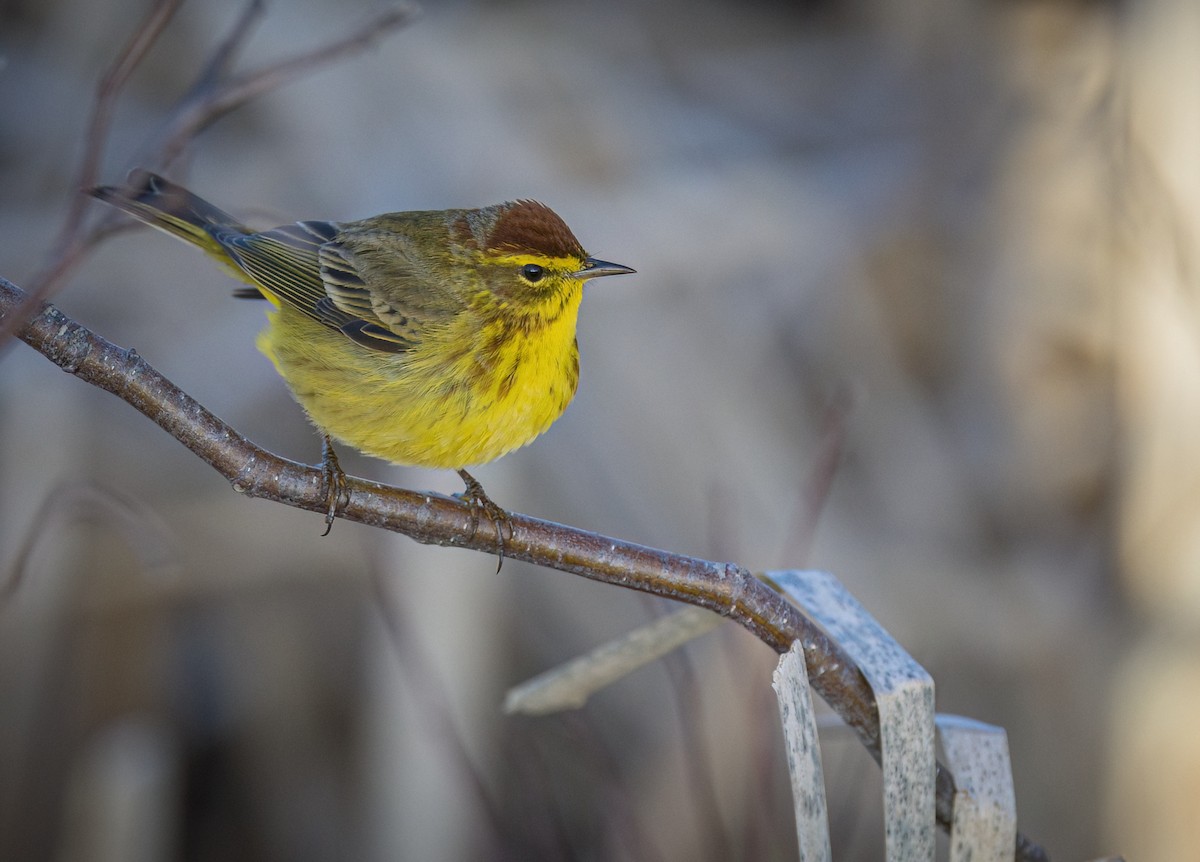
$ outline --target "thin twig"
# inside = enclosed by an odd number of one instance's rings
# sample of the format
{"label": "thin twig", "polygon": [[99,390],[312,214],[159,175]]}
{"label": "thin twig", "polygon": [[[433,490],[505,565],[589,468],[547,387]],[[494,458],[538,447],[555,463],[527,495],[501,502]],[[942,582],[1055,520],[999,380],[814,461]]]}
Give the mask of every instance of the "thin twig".
{"label": "thin twig", "polygon": [[[414,20],[418,10],[413,6],[388,7],[346,36],[253,71],[229,78],[230,66],[264,12],[262,0],[249,0],[227,37],[215,48],[196,80],[170,112],[171,119],[155,143],[150,144],[137,163],[162,170],[176,162],[198,134],[235,109],[260,96],[365,49]],[[38,302],[50,297],[98,242],[121,228],[116,212],[105,213],[91,230],[84,230],[88,198],[77,191],[96,185],[116,102],[128,81],[181,5],[182,0],[158,0],[99,82],[68,209],[50,256],[51,263],[31,280],[27,304],[0,324],[0,346],[12,335],[18,322],[33,312]]]}
{"label": "thin twig", "polygon": [[215,49],[203,67],[197,79],[197,84],[205,83],[214,84],[224,75],[228,74],[238,53],[253,33],[255,27],[261,20],[266,10],[265,0],[249,0],[245,7],[226,37]]}
{"label": "thin twig", "polygon": [[[99,169],[117,100],[128,81],[182,4],[182,0],[158,0],[99,83],[95,102],[84,143],[84,151],[74,187],[83,188],[93,186],[98,179]],[[68,227],[76,228],[82,219],[83,203],[79,196],[73,196],[67,220]]]}
{"label": "thin twig", "polygon": [[113,490],[82,481],[63,483],[49,494],[34,514],[30,528],[18,546],[9,571],[0,575],[0,609],[8,603],[24,579],[35,551],[49,537],[58,537],[64,524],[87,519],[102,522],[111,533],[123,536],[141,564],[140,571],[147,574],[175,574],[179,567],[176,553],[170,540],[170,534],[155,512],[138,501]]}
{"label": "thin twig", "polygon": [[[181,4],[183,0],[158,0],[100,79],[86,133],[80,163],[76,171],[72,189],[86,188],[96,184],[99,170],[117,99],[132,74],[163,31]],[[0,326],[0,344],[10,336],[17,321],[33,310],[37,302],[48,297],[78,263],[83,253],[95,240],[84,236],[83,228],[86,198],[72,193],[63,223],[48,259],[52,262],[31,281],[28,305]]]}
{"label": "thin twig", "polygon": [[[387,8],[361,27],[340,39],[248,73],[222,81],[215,75],[222,69],[211,62],[191,88],[180,100],[153,159],[143,159],[141,163],[169,167],[197,135],[225,115],[255,98],[291,83],[302,77],[369,47],[392,32],[410,23],[417,15],[416,7],[401,7]],[[235,44],[232,37],[217,53],[232,53]]]}
{"label": "thin twig", "polygon": [[[734,620],[780,654],[800,641],[813,688],[834,708],[877,761],[880,757],[878,717],[872,693],[862,673],[844,651],[793,606],[740,565],[699,560],[512,512],[503,537],[506,557],[703,607]],[[147,416],[229,480],[238,492],[322,513],[328,504],[322,469],[285,460],[253,444],[148,365],[134,351],[113,345],[44,302],[35,316],[19,328],[17,336],[66,371],[121,398]],[[348,501],[340,517],[402,533],[421,543],[469,548],[492,554],[500,538],[496,524],[472,518],[471,507],[455,499],[347,477]],[[937,815],[943,826],[949,825],[953,805],[954,781],[939,764],[937,787]],[[0,277],[0,323],[22,307],[28,295]],[[1018,860],[1045,860],[1041,847],[1019,834],[1017,844]]]}
{"label": "thin twig", "polygon": [[797,565],[808,559],[816,533],[817,525],[824,510],[845,449],[848,419],[853,409],[853,394],[847,386],[837,389],[823,416],[822,431],[813,462],[802,486],[798,509],[783,552],[779,558],[785,567]]}
{"label": "thin twig", "polygon": [[474,798],[482,817],[491,829],[494,846],[485,856],[498,859],[496,850],[513,844],[511,832],[502,814],[502,807],[489,787],[465,742],[465,735],[457,726],[448,694],[430,656],[426,654],[420,637],[414,633],[405,611],[388,593],[385,573],[377,561],[371,561],[370,576],[374,605],[379,613],[395,657],[400,664],[409,689],[420,692],[420,697],[415,698],[415,707],[427,732],[444,750],[446,758],[456,770],[460,779]]}

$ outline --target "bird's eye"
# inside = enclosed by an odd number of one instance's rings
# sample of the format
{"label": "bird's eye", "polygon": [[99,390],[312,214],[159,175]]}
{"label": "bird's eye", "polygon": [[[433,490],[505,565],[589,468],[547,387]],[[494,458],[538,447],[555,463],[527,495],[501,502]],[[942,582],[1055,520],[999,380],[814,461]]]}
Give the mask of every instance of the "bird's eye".
{"label": "bird's eye", "polygon": [[540,265],[532,264],[527,264],[522,267],[520,271],[523,278],[532,283],[539,281],[544,277],[544,269]]}

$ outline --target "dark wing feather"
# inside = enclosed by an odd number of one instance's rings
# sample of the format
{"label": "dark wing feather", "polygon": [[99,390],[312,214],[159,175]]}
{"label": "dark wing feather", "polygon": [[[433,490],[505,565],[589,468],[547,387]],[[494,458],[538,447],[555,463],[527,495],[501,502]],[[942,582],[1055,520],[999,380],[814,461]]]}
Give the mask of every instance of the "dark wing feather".
{"label": "dark wing feather", "polygon": [[278,299],[317,319],[316,304],[327,295],[319,273],[318,254],[321,245],[337,232],[335,226],[327,222],[301,222],[260,233],[221,235],[214,236],[240,267]]}
{"label": "dark wing feather", "polygon": [[[420,341],[425,333],[457,315],[467,307],[469,291],[461,281],[471,270],[449,256],[446,214],[438,212],[391,213],[361,222],[343,224],[336,240],[323,244],[318,252],[321,278],[331,305],[338,311],[363,322],[363,326],[338,326],[351,338],[379,349],[395,349],[394,344],[411,345]],[[378,345],[381,338],[389,347]]]}
{"label": "dark wing feather", "polygon": [[382,325],[363,318],[348,315],[338,309],[329,298],[318,303],[318,314],[320,320],[336,328],[353,341],[366,347],[383,352],[402,352],[413,346],[414,341],[403,337]]}
{"label": "dark wing feather", "polygon": [[[239,266],[273,295],[323,324],[340,331],[356,343],[381,352],[404,352],[420,339],[419,319],[396,309],[363,280],[355,254],[338,241],[339,227],[329,222],[312,221],[298,223],[255,234],[232,234],[218,238]],[[402,255],[389,243],[386,271],[381,276],[391,280],[390,288],[414,276]]]}
{"label": "dark wing feather", "polygon": [[318,251],[319,272],[328,298],[335,307],[348,314],[356,316],[372,316],[374,312],[372,307],[371,294],[359,273],[352,257],[344,247],[336,243],[327,243]]}

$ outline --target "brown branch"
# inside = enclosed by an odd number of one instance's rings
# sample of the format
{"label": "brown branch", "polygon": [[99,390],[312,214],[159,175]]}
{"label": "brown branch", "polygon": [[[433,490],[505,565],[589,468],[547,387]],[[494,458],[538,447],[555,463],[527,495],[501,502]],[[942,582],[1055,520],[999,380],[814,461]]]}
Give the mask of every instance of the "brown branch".
{"label": "brown branch", "polygon": [[[503,537],[506,557],[706,608],[734,620],[780,654],[801,641],[812,686],[855,732],[877,761],[880,757],[878,718],[871,689],[853,661],[799,610],[739,565],[697,559],[514,513]],[[133,351],[113,345],[44,302],[28,321],[12,320],[28,301],[28,295],[0,276],[0,321],[15,326],[18,337],[68,373],[118,396],[147,416],[225,477],[239,493],[321,513],[327,506],[322,469],[283,459],[253,444],[152,368]],[[347,477],[349,500],[340,513],[341,518],[402,533],[421,543],[468,548],[494,554],[499,538],[496,526],[486,518],[474,523],[470,507],[455,499]],[[952,777],[939,764],[937,780],[937,816],[944,828],[951,822],[954,788]],[[1015,857],[1024,860],[1045,860],[1044,850],[1019,834]]]}

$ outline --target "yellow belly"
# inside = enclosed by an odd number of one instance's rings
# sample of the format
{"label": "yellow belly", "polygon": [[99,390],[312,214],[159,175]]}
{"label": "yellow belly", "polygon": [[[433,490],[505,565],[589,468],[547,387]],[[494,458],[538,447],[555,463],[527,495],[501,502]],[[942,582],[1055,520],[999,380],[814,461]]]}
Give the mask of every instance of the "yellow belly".
{"label": "yellow belly", "polygon": [[578,355],[575,334],[579,302],[577,297],[554,321],[531,332],[492,323],[457,321],[405,353],[387,354],[365,348],[288,306],[269,312],[269,323],[258,338],[259,349],[271,359],[314,424],[335,439],[372,456],[397,464],[456,469],[489,462],[534,440],[560,416],[573,398],[578,380]]}

